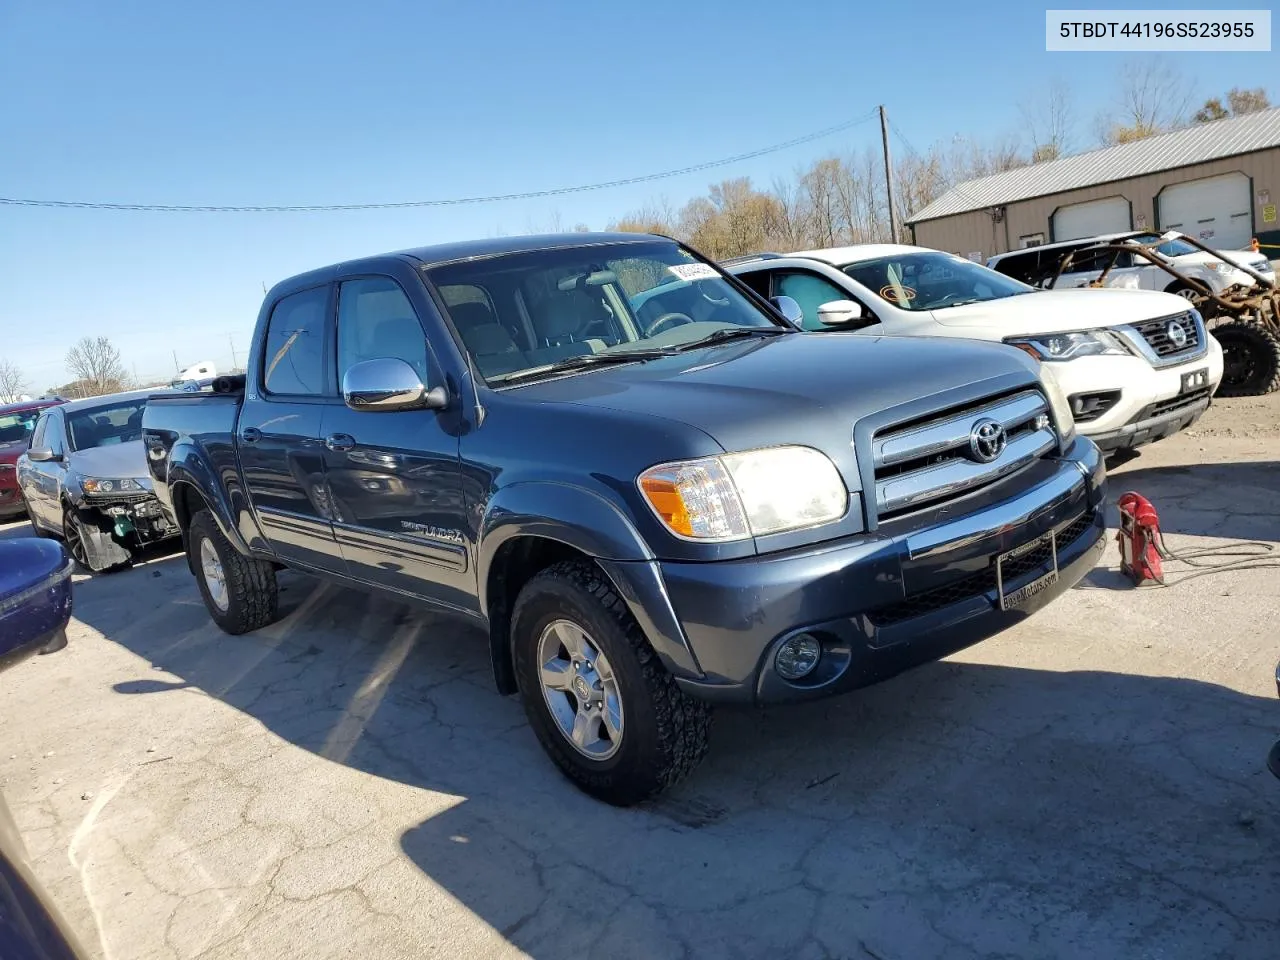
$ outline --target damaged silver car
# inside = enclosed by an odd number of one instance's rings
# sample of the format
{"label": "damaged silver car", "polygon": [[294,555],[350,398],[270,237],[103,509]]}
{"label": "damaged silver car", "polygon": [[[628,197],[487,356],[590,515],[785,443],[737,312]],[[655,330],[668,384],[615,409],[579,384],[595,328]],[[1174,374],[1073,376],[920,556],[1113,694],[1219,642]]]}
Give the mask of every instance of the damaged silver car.
{"label": "damaged silver car", "polygon": [[152,490],[141,435],[141,421],[151,390],[95,397],[45,409],[35,426],[27,452],[18,461],[17,478],[33,528],[38,535],[59,537],[77,562],[92,572],[101,572],[126,566],[144,546],[179,535],[179,531],[167,520]]}

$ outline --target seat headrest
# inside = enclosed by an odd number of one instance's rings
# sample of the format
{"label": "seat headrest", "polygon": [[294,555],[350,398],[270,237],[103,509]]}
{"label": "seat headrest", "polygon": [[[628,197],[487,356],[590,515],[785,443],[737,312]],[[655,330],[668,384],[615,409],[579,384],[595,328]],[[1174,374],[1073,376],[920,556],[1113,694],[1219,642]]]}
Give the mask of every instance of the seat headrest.
{"label": "seat headrest", "polygon": [[534,325],[540,338],[555,340],[582,330],[592,321],[604,315],[605,311],[601,300],[581,288],[559,293],[547,299],[541,305]]}
{"label": "seat headrest", "polygon": [[466,302],[450,307],[449,312],[459,333],[465,337],[468,329],[496,323],[494,315],[486,304],[478,302]]}
{"label": "seat headrest", "polygon": [[368,340],[367,350],[371,357],[397,357],[411,363],[417,360],[424,350],[425,338],[421,327],[415,318],[402,316],[384,319],[373,328]]}

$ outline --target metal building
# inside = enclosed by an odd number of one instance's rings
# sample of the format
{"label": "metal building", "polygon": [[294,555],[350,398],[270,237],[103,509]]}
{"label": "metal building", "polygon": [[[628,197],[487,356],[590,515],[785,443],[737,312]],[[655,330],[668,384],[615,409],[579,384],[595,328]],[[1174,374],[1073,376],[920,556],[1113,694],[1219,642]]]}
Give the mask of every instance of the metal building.
{"label": "metal building", "polygon": [[[1263,245],[1280,245],[1277,203],[1280,199],[1280,107],[1204,124],[961,183],[907,219],[917,244],[949,251],[983,262],[994,254],[1038,244],[1130,230],[1175,229],[1218,249],[1242,249],[1256,236]],[[1279,258],[1280,248],[1266,251]]]}

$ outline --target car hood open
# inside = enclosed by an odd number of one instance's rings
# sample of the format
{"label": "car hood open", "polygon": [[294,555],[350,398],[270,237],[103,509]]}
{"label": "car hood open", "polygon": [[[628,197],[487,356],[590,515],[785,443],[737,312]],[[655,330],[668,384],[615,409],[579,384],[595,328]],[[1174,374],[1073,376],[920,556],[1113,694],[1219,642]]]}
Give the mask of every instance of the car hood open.
{"label": "car hood open", "polygon": [[1189,309],[1187,301],[1173,294],[1143,290],[1100,288],[1071,288],[1040,291],[1006,298],[933,310],[935,321],[945,326],[957,328],[958,334],[988,339],[1105,328],[1179,314]]}

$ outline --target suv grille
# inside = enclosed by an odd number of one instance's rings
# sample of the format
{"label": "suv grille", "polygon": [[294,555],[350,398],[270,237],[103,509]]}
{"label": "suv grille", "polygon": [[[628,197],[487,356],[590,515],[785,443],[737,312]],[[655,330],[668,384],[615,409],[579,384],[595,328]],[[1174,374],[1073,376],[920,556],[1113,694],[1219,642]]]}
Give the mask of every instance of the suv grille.
{"label": "suv grille", "polygon": [[[1006,476],[1056,449],[1058,438],[1050,422],[1046,399],[1037,391],[1029,390],[1005,397],[986,401],[978,405],[947,411],[909,426],[893,428],[876,434],[873,440],[876,509],[881,519],[958,496]],[[998,449],[982,444],[977,432],[985,420],[998,423],[1005,442]]]}
{"label": "suv grille", "polygon": [[[1193,314],[1189,312],[1182,314],[1142,322],[1132,325],[1160,360],[1198,351],[1204,344],[1204,334],[1201,324]],[[1181,330],[1181,338],[1177,334]]]}

